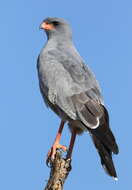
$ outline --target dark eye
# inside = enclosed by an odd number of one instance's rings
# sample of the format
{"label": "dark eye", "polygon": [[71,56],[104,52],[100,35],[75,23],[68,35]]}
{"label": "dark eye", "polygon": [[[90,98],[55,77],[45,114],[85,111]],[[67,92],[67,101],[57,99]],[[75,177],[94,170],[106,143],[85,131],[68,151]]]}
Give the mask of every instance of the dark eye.
{"label": "dark eye", "polygon": [[51,22],[54,24],[52,25],[58,26],[60,24],[58,23],[60,22],[56,21]]}

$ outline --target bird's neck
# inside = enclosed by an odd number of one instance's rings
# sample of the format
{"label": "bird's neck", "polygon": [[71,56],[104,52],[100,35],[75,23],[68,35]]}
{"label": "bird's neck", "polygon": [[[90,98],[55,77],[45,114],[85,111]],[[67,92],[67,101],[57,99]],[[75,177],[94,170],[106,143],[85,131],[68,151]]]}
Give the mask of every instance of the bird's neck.
{"label": "bird's neck", "polygon": [[51,45],[49,44],[53,45],[54,43],[54,46],[71,46],[73,42],[72,41],[71,39],[66,37],[67,36],[56,36],[58,37],[53,37],[48,39],[47,44]]}

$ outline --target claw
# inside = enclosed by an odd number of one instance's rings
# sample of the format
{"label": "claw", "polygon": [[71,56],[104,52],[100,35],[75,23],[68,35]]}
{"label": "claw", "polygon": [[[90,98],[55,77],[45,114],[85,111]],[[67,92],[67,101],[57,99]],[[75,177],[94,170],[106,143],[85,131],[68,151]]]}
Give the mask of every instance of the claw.
{"label": "claw", "polygon": [[51,168],[53,160],[52,161],[50,157],[47,157],[46,162],[47,167]]}
{"label": "claw", "polygon": [[67,147],[63,145],[58,144],[54,144],[51,148],[47,155],[46,164],[48,167],[51,167],[51,165],[55,158],[55,156],[57,149],[60,149],[65,152],[67,151]]}

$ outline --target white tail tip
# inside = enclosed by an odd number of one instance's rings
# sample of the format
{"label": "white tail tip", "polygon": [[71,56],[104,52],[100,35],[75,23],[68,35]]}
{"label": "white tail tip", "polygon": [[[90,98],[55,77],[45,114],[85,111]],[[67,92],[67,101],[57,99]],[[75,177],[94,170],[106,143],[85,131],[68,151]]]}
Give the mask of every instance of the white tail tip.
{"label": "white tail tip", "polygon": [[118,178],[117,177],[113,177],[114,180],[117,181],[118,181]]}

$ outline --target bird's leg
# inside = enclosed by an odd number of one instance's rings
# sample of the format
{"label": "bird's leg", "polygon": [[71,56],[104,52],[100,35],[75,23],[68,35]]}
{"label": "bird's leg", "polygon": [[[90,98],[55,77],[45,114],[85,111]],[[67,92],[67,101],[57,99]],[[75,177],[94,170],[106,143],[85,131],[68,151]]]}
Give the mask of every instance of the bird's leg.
{"label": "bird's leg", "polygon": [[75,141],[76,137],[76,130],[74,129],[72,129],[72,133],[69,147],[67,155],[67,157],[65,158],[70,159],[71,159],[72,154]]}
{"label": "bird's leg", "polygon": [[66,151],[67,150],[66,146],[61,145],[59,144],[62,133],[64,126],[65,122],[62,120],[60,124],[59,130],[58,131],[54,142],[49,152],[48,153],[47,163],[49,160],[49,159],[54,160],[57,148],[58,149],[63,149],[61,150]]}

